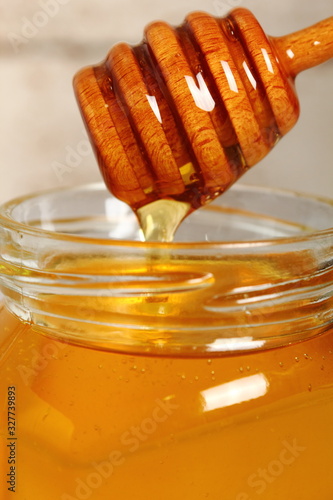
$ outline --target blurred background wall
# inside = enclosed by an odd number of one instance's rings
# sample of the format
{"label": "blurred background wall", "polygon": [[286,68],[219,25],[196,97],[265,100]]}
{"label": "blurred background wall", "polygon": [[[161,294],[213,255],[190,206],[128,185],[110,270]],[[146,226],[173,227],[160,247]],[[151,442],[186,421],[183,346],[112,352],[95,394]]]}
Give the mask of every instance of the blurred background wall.
{"label": "blurred background wall", "polygon": [[[1,165],[0,202],[31,191],[100,180],[99,171],[87,140],[72,90],[72,77],[80,67],[101,61],[111,46],[120,39],[134,44],[141,40],[144,25],[153,20],[162,19],[178,25],[189,11],[203,10],[215,15],[225,15],[232,7],[241,6],[252,10],[268,34],[278,36],[303,28],[333,14],[333,0],[167,0],[3,0],[0,6],[1,30],[1,58],[0,101],[1,106],[0,137]],[[301,117],[295,128],[278,144],[273,152],[243,178],[243,182],[282,187],[333,197],[333,60],[298,76],[296,83],[301,105]]]}

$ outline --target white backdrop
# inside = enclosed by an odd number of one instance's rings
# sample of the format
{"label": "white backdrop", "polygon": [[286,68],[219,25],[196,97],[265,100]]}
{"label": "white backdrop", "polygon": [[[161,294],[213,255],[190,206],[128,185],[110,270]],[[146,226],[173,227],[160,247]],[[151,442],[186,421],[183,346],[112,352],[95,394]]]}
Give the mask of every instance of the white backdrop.
{"label": "white backdrop", "polygon": [[[72,76],[80,67],[101,61],[111,46],[121,39],[135,44],[141,40],[144,25],[151,21],[161,19],[178,25],[189,11],[203,10],[216,15],[224,15],[235,6],[247,7],[254,12],[267,34],[278,36],[303,28],[333,14],[333,0],[170,0],[166,1],[148,0],[1,0],[0,10],[1,26],[1,61],[3,70],[0,82],[0,102],[1,106],[0,137],[1,165],[0,202],[31,191],[98,180],[100,176],[95,159],[89,147],[72,90]],[[297,78],[296,85],[301,105],[301,118],[296,126],[261,163],[243,177],[243,182],[284,187],[326,196],[333,196],[333,60],[323,65],[305,72]],[[69,167],[64,175],[59,176],[59,164]]]}

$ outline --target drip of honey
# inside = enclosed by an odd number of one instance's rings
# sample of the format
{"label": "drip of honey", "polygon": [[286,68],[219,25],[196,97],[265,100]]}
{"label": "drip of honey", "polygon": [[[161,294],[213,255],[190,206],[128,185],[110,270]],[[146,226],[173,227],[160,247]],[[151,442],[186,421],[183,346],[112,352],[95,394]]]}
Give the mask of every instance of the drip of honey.
{"label": "drip of honey", "polygon": [[179,201],[170,199],[162,199],[153,202],[140,208],[136,212],[145,241],[150,242],[156,241],[163,242],[172,242],[176,231],[182,220],[192,211],[189,203]]}

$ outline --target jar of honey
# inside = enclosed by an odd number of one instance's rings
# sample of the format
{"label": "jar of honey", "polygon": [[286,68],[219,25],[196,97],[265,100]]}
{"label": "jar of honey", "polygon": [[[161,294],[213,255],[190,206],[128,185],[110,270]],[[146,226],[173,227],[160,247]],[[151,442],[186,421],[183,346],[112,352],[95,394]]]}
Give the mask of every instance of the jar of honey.
{"label": "jar of honey", "polygon": [[237,185],[211,204],[192,214],[181,226],[173,243],[143,243],[135,216],[126,205],[111,196],[101,184],[75,188],[67,188],[18,199],[2,207],[0,217],[0,276],[3,305],[0,313],[1,475],[0,497],[7,500],[14,491],[16,500],[185,500],[261,500],[330,500],[333,496],[333,251],[333,202],[278,190]]}

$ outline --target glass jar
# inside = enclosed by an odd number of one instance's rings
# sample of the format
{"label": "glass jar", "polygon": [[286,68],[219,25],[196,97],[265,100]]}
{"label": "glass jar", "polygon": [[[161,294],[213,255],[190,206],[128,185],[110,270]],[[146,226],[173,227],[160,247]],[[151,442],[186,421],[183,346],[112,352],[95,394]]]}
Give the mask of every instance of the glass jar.
{"label": "glass jar", "polygon": [[1,498],[8,499],[14,490],[17,500],[71,500],[75,499],[160,500],[247,500],[259,498],[274,500],[331,500],[333,493],[333,257],[333,202],[292,193],[237,185],[213,203],[191,215],[179,229],[175,243],[147,243],[140,241],[140,232],[134,215],[127,206],[112,197],[100,184],[36,194],[4,205],[0,215],[0,277],[4,303],[0,313],[1,377]]}

